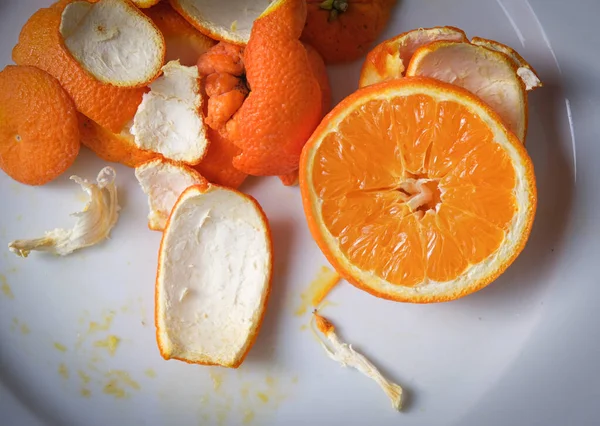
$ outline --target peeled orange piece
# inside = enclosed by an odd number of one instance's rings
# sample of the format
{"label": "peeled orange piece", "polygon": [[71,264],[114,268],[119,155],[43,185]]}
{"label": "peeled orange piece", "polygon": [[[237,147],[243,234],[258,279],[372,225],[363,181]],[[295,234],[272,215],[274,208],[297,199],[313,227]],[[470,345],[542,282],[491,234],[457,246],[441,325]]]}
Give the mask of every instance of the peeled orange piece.
{"label": "peeled orange piece", "polygon": [[15,180],[28,185],[42,185],[58,177],[72,165],[79,152],[80,146],[77,114],[74,103],[55,78],[46,72],[32,66],[14,66],[10,65],[0,72],[0,168]]}
{"label": "peeled orange piece", "polygon": [[172,210],[161,242],[156,283],[156,311],[157,343],[164,359],[177,359],[190,363],[222,366],[236,368],[241,364],[256,338],[261,325],[271,285],[272,257],[272,246],[269,226],[265,215],[255,200],[237,191],[214,185],[207,184],[191,186],[183,193]]}
{"label": "peeled orange piece", "polygon": [[414,54],[409,64],[406,72],[406,76],[415,76],[430,77],[462,87],[476,95],[490,106],[498,114],[521,141],[525,141],[527,126],[527,100],[526,87],[517,73],[517,68],[507,55],[497,51],[469,43],[442,41],[437,41],[426,45],[418,49]]}
{"label": "peeled orange piece", "polygon": [[532,162],[521,143],[488,105],[464,89],[432,79],[415,77],[395,80],[361,89],[341,102],[318,127],[304,149],[300,169],[300,182],[305,212],[311,232],[324,254],[341,275],[356,286],[380,297],[398,301],[421,303],[448,301],[467,295],[484,287],[498,277],[514,260],[524,248],[532,226],[536,207],[536,186]]}
{"label": "peeled orange piece", "polygon": [[165,55],[165,42],[162,34],[149,18],[127,0],[101,0],[95,3],[84,1],[75,1],[67,4],[62,13],[60,31],[65,47],[76,61],[89,73],[101,82],[117,86],[130,87],[145,86],[157,77],[163,64]]}
{"label": "peeled orange piece", "polygon": [[191,24],[207,36],[216,40],[239,44],[247,44],[253,23],[269,6],[273,0],[170,0],[172,7],[176,10]]}
{"label": "peeled orange piece", "polygon": [[21,30],[19,40],[12,53],[12,57],[16,64],[34,66],[47,72],[57,79],[65,90],[73,100],[77,110],[111,132],[117,133],[121,132],[126,124],[133,118],[144,92],[145,88],[125,88],[102,83],[87,73],[69,53],[64,45],[59,30],[62,12],[65,6],[73,1],[68,0],[55,3],[52,7],[39,9],[30,17]]}
{"label": "peeled orange piece", "polygon": [[207,181],[195,170],[180,163],[176,163],[165,159],[155,159],[139,165],[135,170],[135,175],[143,190],[148,197],[149,210],[148,221],[148,227],[153,230],[162,231],[165,227],[169,216],[177,200],[184,190],[193,185],[206,185]]}

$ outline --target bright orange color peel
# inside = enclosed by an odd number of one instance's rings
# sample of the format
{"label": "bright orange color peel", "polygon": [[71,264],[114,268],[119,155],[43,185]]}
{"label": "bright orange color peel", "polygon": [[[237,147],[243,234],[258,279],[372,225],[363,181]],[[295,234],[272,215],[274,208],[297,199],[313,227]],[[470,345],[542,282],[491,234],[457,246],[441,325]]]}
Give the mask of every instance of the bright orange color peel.
{"label": "bright orange color peel", "polygon": [[36,67],[8,65],[0,74],[0,168],[15,180],[28,185],[42,185],[58,177],[71,166],[78,154],[80,146],[76,111],[74,103],[55,78]]}
{"label": "bright orange color peel", "polygon": [[104,127],[115,133],[120,132],[123,128],[133,117],[142,99],[145,88],[127,89],[101,83],[86,73],[81,67],[69,54],[65,48],[58,30],[61,20],[61,12],[70,1],[61,1],[48,8],[43,8],[34,13],[22,28],[17,45],[13,48],[12,57],[16,64],[34,66],[42,69],[56,78],[75,103],[77,110]]}

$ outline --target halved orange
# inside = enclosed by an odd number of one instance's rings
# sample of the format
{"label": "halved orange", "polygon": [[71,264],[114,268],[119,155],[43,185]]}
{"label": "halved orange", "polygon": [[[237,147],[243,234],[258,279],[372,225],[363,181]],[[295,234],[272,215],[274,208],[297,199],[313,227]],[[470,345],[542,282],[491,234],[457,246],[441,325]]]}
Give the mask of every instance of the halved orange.
{"label": "halved orange", "polygon": [[379,297],[399,301],[426,303],[452,300],[479,290],[494,280],[515,260],[526,244],[534,219],[537,195],[532,162],[520,141],[505,126],[499,116],[478,98],[465,90],[433,79],[413,77],[387,82],[361,89],[344,100],[323,120],[303,150],[300,171],[300,182],[305,212],[311,232],[327,258],[343,277],[358,287]]}

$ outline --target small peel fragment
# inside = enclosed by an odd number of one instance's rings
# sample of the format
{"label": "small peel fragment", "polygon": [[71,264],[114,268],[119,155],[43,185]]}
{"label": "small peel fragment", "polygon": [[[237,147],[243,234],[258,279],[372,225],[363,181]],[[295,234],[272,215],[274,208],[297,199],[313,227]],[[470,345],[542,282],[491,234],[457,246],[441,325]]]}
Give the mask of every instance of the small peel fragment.
{"label": "small peel fragment", "polygon": [[209,143],[206,133],[206,128],[202,114],[203,101],[200,93],[199,74],[196,66],[189,67],[183,66],[177,61],[171,61],[162,68],[163,75],[153,82],[150,86],[150,92],[145,94],[134,118],[131,133],[134,137],[135,143],[139,148],[161,154],[166,158],[176,161],[180,161],[192,165],[198,164],[203,158],[207,152]]}
{"label": "small peel fragment", "polygon": [[115,183],[116,171],[110,167],[104,167],[97,176],[97,183],[91,183],[77,176],[71,176],[70,179],[79,184],[85,192],[89,194],[90,199],[82,211],[72,214],[78,219],[72,229],[55,229],[46,233],[44,237],[27,240],[14,240],[8,246],[10,251],[21,257],[27,257],[31,251],[43,251],[62,256],[68,255],[76,250],[94,245],[107,238],[118,219],[119,206],[117,196],[117,189]]}
{"label": "small peel fragment", "polygon": [[326,338],[326,340],[322,339],[318,333],[316,333],[320,343],[330,358],[338,362],[344,367],[352,367],[375,381],[383,390],[389,398],[394,409],[400,411],[402,407],[402,400],[403,390],[400,385],[394,383],[387,380],[369,360],[363,355],[354,350],[351,345],[342,342],[335,332],[335,326],[328,320],[324,317],[318,314],[316,310],[313,313],[313,319],[317,328]]}
{"label": "small peel fragment", "polygon": [[206,185],[209,183],[197,171],[182,164],[178,164],[168,160],[162,159],[156,159],[144,163],[135,168],[135,175],[142,189],[148,196],[149,213],[148,216],[148,225],[150,229],[160,231],[164,230],[169,216],[177,200],[184,190],[193,185],[201,184]]}
{"label": "small peel fragment", "polygon": [[508,46],[496,41],[478,37],[473,37],[471,40],[471,44],[481,46],[507,55],[517,67],[517,73],[525,85],[527,91],[531,91],[535,89],[544,86],[533,67],[515,50]]}

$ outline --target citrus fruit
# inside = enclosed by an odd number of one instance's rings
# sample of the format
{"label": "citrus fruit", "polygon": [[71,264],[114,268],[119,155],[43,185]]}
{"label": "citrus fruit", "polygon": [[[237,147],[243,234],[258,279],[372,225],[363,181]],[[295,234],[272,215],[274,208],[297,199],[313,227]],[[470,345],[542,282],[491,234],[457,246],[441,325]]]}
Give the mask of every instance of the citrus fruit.
{"label": "citrus fruit", "polygon": [[127,0],[101,0],[95,3],[84,1],[74,1],[66,5],[62,13],[59,29],[66,49],[79,65],[101,82],[124,87],[139,87],[147,85],[159,75],[165,56],[165,42],[162,34],[149,18]]}
{"label": "citrus fruit", "polygon": [[299,40],[306,14],[306,6],[303,0],[277,0],[254,22],[249,41],[244,51],[243,61],[246,69],[246,79],[251,92],[226,125],[227,135],[242,151],[233,161],[234,167],[248,174],[257,175],[285,175],[297,169],[300,155],[303,146],[321,119],[321,89],[311,67],[306,50]]}
{"label": "citrus fruit", "polygon": [[14,48],[12,54],[13,59],[17,64],[35,66],[47,72],[57,79],[75,103],[77,110],[112,132],[119,133],[134,116],[144,92],[143,88],[133,89],[121,88],[99,82],[85,71],[79,65],[68,53],[63,45],[59,31],[62,10],[69,1],[62,1],[49,8],[40,9],[32,15],[23,27],[20,34],[18,43]]}
{"label": "citrus fruit", "polygon": [[509,57],[517,67],[517,73],[524,83],[528,91],[544,86],[543,85],[535,70],[533,68],[520,54],[510,47],[499,42],[474,36],[471,40],[472,44],[481,46],[503,53]]}
{"label": "citrus fruit", "polygon": [[506,54],[480,46],[468,43],[447,41],[436,41],[417,49],[412,57],[406,71],[406,76],[415,76],[430,77],[465,88],[479,97],[497,112],[505,122],[510,130],[514,132],[521,141],[525,141],[527,126],[527,97],[525,85],[517,73],[517,67]]}
{"label": "citrus fruit", "polygon": [[177,359],[190,363],[222,366],[236,368],[241,364],[256,338],[260,328],[271,286],[272,264],[272,243],[267,219],[257,202],[250,197],[234,190],[214,185],[206,184],[192,186],[185,190],[176,203],[168,220],[160,246],[156,286],[155,316],[158,346],[164,359]]}
{"label": "citrus fruit", "polygon": [[240,171],[233,166],[232,162],[234,157],[240,154],[240,150],[230,140],[219,132],[207,127],[207,137],[210,142],[208,150],[206,155],[201,162],[193,167],[195,169],[210,182],[218,185],[236,189],[243,183],[247,176],[247,174]]}
{"label": "citrus fruit", "polygon": [[148,227],[152,230],[162,231],[166,225],[167,220],[177,200],[184,190],[193,185],[206,185],[207,181],[195,170],[180,163],[176,163],[169,160],[159,158],[148,161],[137,166],[135,170],[135,175],[142,189],[148,197],[149,210],[148,221]]}
{"label": "citrus fruit", "polygon": [[361,57],[365,54],[370,46],[379,36],[385,27],[390,16],[395,0],[372,0],[368,1],[354,0],[307,0],[307,15],[306,24],[302,34],[302,40],[312,45],[323,57],[327,63],[335,63],[352,61]]}
{"label": "citrus fruit", "polygon": [[30,185],[42,185],[58,177],[71,166],[78,154],[80,146],[77,114],[74,103],[55,78],[38,68],[27,66],[9,66],[0,72],[0,168],[12,178],[22,183]]}
{"label": "citrus fruit", "polygon": [[163,1],[143,11],[154,23],[162,33],[165,39],[166,46],[165,61],[179,60],[182,65],[190,66],[195,64],[199,56],[215,44],[215,41],[204,35],[187,22],[184,18],[171,7],[167,1]]}
{"label": "citrus fruit", "polygon": [[469,42],[466,35],[463,31],[457,28],[447,26],[445,27],[421,28],[400,34],[379,44],[369,52],[364,62],[361,72],[359,83],[359,87],[363,87],[383,81],[403,77],[407,67],[415,51],[420,47],[434,41],[444,40]]}
{"label": "citrus fruit", "polygon": [[96,154],[100,158],[106,161],[119,163],[129,167],[135,167],[142,163],[160,156],[154,152],[142,150],[135,145],[134,139],[127,128],[120,133],[114,133],[103,127],[86,117],[82,113],[78,113],[79,126],[81,143]]}
{"label": "citrus fruit", "polygon": [[269,6],[274,0],[230,0],[226,1],[214,0],[170,0],[171,6],[178,12],[192,25],[205,35],[213,39],[242,45],[248,42],[253,23]]}
{"label": "citrus fruit", "polygon": [[143,99],[134,117],[131,133],[134,137],[135,144],[141,149],[154,152],[174,161],[180,161],[189,164],[198,164],[206,154],[209,142],[206,136],[206,128],[202,114],[203,100],[201,93],[198,70],[196,66],[188,67],[180,65],[178,61],[172,61],[162,67],[163,75],[150,84],[150,92],[144,94]]}
{"label": "citrus fruit", "polygon": [[536,189],[533,165],[524,147],[493,110],[470,92],[455,86],[432,79],[415,77],[394,80],[364,88],[346,98],[326,116],[304,148],[300,170],[300,184],[305,212],[312,235],[330,262],[344,278],[358,287],[380,297],[398,301],[425,303],[453,300],[479,290],[497,278],[514,260],[524,248],[532,226],[536,207]]}

